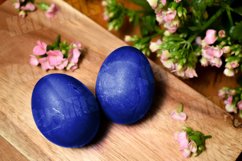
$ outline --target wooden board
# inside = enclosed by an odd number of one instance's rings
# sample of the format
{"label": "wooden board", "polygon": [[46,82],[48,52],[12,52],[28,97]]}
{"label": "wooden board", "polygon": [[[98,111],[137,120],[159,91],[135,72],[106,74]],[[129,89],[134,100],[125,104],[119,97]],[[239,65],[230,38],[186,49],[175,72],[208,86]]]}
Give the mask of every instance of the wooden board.
{"label": "wooden board", "polygon": [[[55,19],[49,20],[39,11],[30,15],[25,19],[19,18],[12,6],[11,1],[5,2],[0,8],[0,62],[1,66],[0,71],[0,135],[5,139],[25,157],[29,160],[65,160],[80,160],[85,161],[108,160],[129,160],[133,161],[162,160],[167,160],[172,161],[183,160],[179,150],[178,146],[173,137],[175,132],[180,130],[184,124],[213,136],[213,138],[207,141],[207,151],[202,154],[198,157],[189,159],[192,160],[231,161],[236,159],[242,149],[242,130],[233,128],[231,124],[231,121],[226,113],[208,100],[172,75],[166,72],[155,64],[151,62],[153,71],[156,78],[156,89],[155,100],[151,110],[146,118],[137,124],[128,126],[113,124],[109,122],[103,122],[100,132],[94,142],[85,148],[77,149],[70,149],[59,147],[47,141],[40,133],[35,125],[32,117],[30,104],[32,91],[35,84],[42,76],[54,72],[63,72],[59,71],[44,72],[39,67],[31,67],[28,63],[29,57],[37,40],[52,42],[57,34],[61,34],[66,41],[78,41],[82,42],[88,51],[83,55],[80,68],[74,72],[64,72],[71,75],[80,80],[85,84],[94,92],[96,77],[99,70],[100,66],[107,55],[116,48],[126,44],[118,39],[64,2],[55,0],[56,3],[61,7],[61,11]],[[173,121],[170,117],[170,113],[174,110],[179,103],[185,104],[185,111],[189,117],[185,123]]]}

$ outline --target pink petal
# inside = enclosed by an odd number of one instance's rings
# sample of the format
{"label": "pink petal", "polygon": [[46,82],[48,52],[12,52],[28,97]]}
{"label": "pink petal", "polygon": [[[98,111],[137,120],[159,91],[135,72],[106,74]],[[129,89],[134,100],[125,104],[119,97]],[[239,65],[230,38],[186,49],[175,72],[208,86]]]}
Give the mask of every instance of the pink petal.
{"label": "pink petal", "polygon": [[47,45],[46,43],[39,41],[37,41],[37,45],[34,47],[33,52],[34,55],[39,55],[37,56],[44,55],[46,53]]}
{"label": "pink petal", "polygon": [[15,2],[14,4],[14,8],[17,9],[21,8],[20,7],[20,3],[19,2]]}
{"label": "pink petal", "polygon": [[189,149],[186,149],[182,150],[182,155],[186,158],[187,158],[191,155],[191,151]]}
{"label": "pink petal", "polygon": [[70,70],[73,72],[77,69],[78,69],[78,67],[76,63],[74,66],[72,66]]}
{"label": "pink petal", "polygon": [[68,60],[67,59],[63,59],[63,60],[61,64],[56,66],[57,69],[62,70],[67,66],[68,62]]}
{"label": "pink petal", "polygon": [[39,62],[36,56],[32,55],[30,55],[30,61],[29,61],[32,66],[36,66],[40,63]]}
{"label": "pink petal", "polygon": [[45,58],[40,58],[39,61],[41,65],[41,67],[43,70],[54,69],[54,67],[50,65],[48,60],[47,57],[43,57]]}
{"label": "pink petal", "polygon": [[70,55],[71,56],[69,61],[72,63],[77,64],[79,60],[79,58],[81,54],[79,49],[75,48],[71,50]]}
{"label": "pink petal", "polygon": [[217,39],[216,34],[216,30],[210,29],[206,31],[206,35],[204,39],[207,44],[209,45],[214,43]]}
{"label": "pink petal", "polygon": [[242,110],[242,100],[241,100],[237,103],[237,107],[241,110]]}
{"label": "pink petal", "polygon": [[166,5],[166,0],[161,0],[161,3],[164,5]]}
{"label": "pink petal", "polygon": [[171,113],[171,117],[175,120],[181,121],[185,121],[187,117],[187,115],[183,112],[178,113],[175,111]]}
{"label": "pink petal", "polygon": [[61,51],[59,50],[51,50],[47,52],[48,58],[48,60],[51,66],[56,66],[61,64],[63,60],[63,55]]}
{"label": "pink petal", "polygon": [[55,16],[59,10],[59,9],[55,3],[52,3],[48,9],[45,14],[48,18],[51,18]]}
{"label": "pink petal", "polygon": [[194,141],[190,141],[189,145],[188,143],[188,148],[191,152],[196,153],[197,151],[197,146],[195,142]]}
{"label": "pink petal", "polygon": [[22,10],[27,11],[34,11],[36,8],[34,4],[30,2],[28,3],[24,6],[21,7]]}

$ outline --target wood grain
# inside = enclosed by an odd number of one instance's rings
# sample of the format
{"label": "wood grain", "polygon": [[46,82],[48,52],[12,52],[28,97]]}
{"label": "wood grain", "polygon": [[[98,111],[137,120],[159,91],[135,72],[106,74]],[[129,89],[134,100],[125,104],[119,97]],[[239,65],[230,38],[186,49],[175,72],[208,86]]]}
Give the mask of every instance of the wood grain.
{"label": "wood grain", "polygon": [[[84,161],[107,160],[129,160],[133,161],[162,160],[168,160],[172,161],[183,160],[173,136],[175,132],[181,129],[184,123],[172,121],[169,114],[175,109],[179,102],[185,104],[185,110],[189,117],[185,124],[214,137],[207,141],[207,151],[196,158],[191,158],[190,160],[226,161],[235,160],[241,151],[242,147],[241,136],[242,138],[242,129],[236,129],[231,126],[231,121],[228,115],[214,104],[169,73],[168,73],[151,61],[152,68],[156,78],[156,91],[155,100],[151,110],[146,118],[137,124],[128,126],[119,125],[108,122],[104,123],[95,141],[87,147],[79,149],[70,149],[59,147],[47,141],[40,133],[35,125],[32,117],[30,104],[32,91],[35,84],[42,76],[54,72],[59,72],[66,73],[80,80],[90,88],[94,92],[96,77],[100,66],[107,55],[114,49],[126,44],[105,30],[73,8],[62,1],[53,0],[61,7],[62,11],[54,20],[47,20],[43,14],[39,11],[35,14],[31,14],[27,19],[22,19],[17,16],[9,1],[0,6],[0,17],[3,17],[3,21],[0,21],[0,52],[0,61],[1,65],[0,72],[0,135],[5,139],[25,157],[29,160],[58,160],[80,160]],[[52,42],[57,34],[61,34],[66,41],[78,41],[82,42],[88,51],[83,55],[80,67],[76,72],[67,72],[57,71],[45,72],[37,67],[31,67],[28,63],[29,56],[37,40],[41,40],[49,43]]]}

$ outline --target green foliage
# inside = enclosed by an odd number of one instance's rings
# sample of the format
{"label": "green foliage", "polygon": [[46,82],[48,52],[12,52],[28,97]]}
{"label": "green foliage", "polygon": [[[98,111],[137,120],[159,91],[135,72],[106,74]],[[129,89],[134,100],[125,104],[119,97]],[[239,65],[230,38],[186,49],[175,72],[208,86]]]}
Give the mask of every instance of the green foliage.
{"label": "green foliage", "polygon": [[211,135],[205,135],[201,132],[199,131],[195,131],[191,128],[190,127],[186,127],[185,130],[187,132],[188,138],[196,143],[197,147],[197,156],[203,152],[206,148],[205,143],[206,139],[208,139],[212,137]]}
{"label": "green foliage", "polygon": [[231,27],[230,32],[230,36],[233,38],[231,39],[237,40],[241,42],[242,42],[242,21],[239,22],[234,25],[236,26]]}

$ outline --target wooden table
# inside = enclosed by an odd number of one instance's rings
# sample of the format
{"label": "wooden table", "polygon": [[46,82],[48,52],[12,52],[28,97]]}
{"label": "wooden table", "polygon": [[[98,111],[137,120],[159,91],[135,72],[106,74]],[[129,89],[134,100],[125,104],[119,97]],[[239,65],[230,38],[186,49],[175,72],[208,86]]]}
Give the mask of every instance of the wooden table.
{"label": "wooden table", "polygon": [[[100,15],[102,14],[102,8],[100,5],[100,1],[95,0],[91,1],[78,1],[73,0],[68,2],[72,4],[72,5],[78,8],[79,5],[79,10],[86,14],[100,24],[104,26],[105,26],[105,22],[102,19]],[[0,138],[0,160],[27,160],[27,158],[19,152],[19,146],[13,146],[9,143],[3,138]],[[209,82],[209,79],[204,81],[204,79],[199,79],[201,80],[196,79],[198,80],[188,81],[186,82],[190,83],[195,86],[193,87],[202,90],[205,92],[204,87],[209,88],[210,86],[214,86],[214,84]],[[179,86],[185,87],[189,90],[184,92],[190,92],[192,93],[200,98],[198,102],[202,100],[205,101],[206,99],[187,87],[183,85],[178,81]],[[221,77],[220,75],[218,80],[216,74],[211,74],[211,76],[214,80],[211,82],[215,82],[220,81]],[[190,106],[194,106],[194,102],[190,104],[189,102],[184,102],[188,107]],[[179,101],[184,101],[187,99],[183,97],[180,98],[176,100]],[[224,119],[219,118],[219,120],[223,122],[227,126],[228,124],[228,120],[224,122],[222,120]],[[175,80],[177,83],[177,80],[172,76],[168,74],[169,78],[170,79]],[[211,95],[212,88],[211,91],[207,92],[208,96],[214,96],[214,93]],[[209,101],[205,103],[208,106],[214,106]],[[170,92],[170,95],[176,94],[176,91],[173,90],[173,92]],[[123,33],[122,32],[120,33],[115,33],[119,35],[118,36],[122,37]],[[175,106],[175,101],[168,106]],[[224,81],[229,83],[232,80],[228,79]],[[170,102],[174,101],[172,97],[168,96],[170,98]],[[34,39],[38,39],[38,34],[36,34]],[[159,70],[156,66],[158,65],[153,65],[153,68],[156,67],[155,69]],[[89,40],[89,38],[85,36],[85,41]],[[122,43],[117,40],[114,41],[117,42],[121,45]],[[197,82],[201,82],[201,85],[197,85],[196,86]],[[0,115],[1,116],[0,118],[3,119],[4,115]],[[115,125],[116,129],[122,128],[123,127],[116,127]],[[179,123],[174,126],[179,127]],[[23,141],[19,140],[19,143],[23,143]],[[221,114],[224,112],[220,111],[218,112]],[[93,59],[94,61],[96,60],[90,57],[89,59]],[[200,128],[204,125],[199,125]],[[88,59],[86,63],[88,63],[89,60]],[[14,125],[10,124],[8,125],[12,125],[9,128]],[[168,105],[169,100],[166,104]],[[100,65],[100,60],[98,60]],[[130,130],[129,128],[125,130]],[[104,52],[107,54],[107,51]],[[172,86],[172,84],[169,85]],[[192,121],[191,124],[193,124]],[[230,127],[227,128],[230,129]],[[13,141],[12,144],[14,144]]]}

